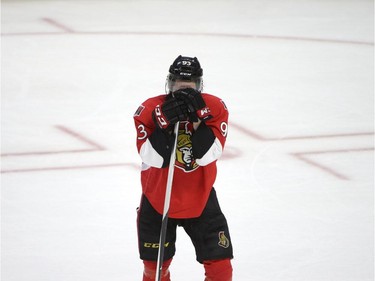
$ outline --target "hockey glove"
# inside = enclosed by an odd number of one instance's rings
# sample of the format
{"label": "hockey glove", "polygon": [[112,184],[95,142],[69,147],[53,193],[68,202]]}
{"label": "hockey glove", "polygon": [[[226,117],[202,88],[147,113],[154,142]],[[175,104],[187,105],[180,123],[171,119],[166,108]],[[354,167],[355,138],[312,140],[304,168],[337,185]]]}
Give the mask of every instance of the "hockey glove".
{"label": "hockey glove", "polygon": [[206,106],[206,107],[203,108],[197,111],[196,114],[199,119],[205,121],[209,120],[214,117],[211,114],[210,108]]}
{"label": "hockey glove", "polygon": [[188,110],[186,105],[184,101],[173,98],[169,98],[162,104],[157,105],[152,113],[153,121],[162,129],[168,129],[172,125],[179,121],[188,120]]}
{"label": "hockey glove", "polygon": [[205,107],[206,105],[199,91],[196,90],[192,88],[188,88],[184,89],[180,89],[176,91],[173,94],[176,99],[181,100],[187,105],[189,113],[189,121],[193,122],[197,122],[198,121],[198,117],[196,111],[200,109]]}
{"label": "hockey glove", "polygon": [[200,92],[192,88],[185,88],[187,89],[182,89],[178,90],[173,93],[174,97],[180,100],[183,100],[188,107],[188,108],[190,112],[194,112],[205,107],[206,105],[204,101]]}
{"label": "hockey glove", "polygon": [[207,107],[205,102],[200,92],[192,88],[185,88],[187,89],[182,89],[178,90],[172,94],[176,97],[176,98],[184,101],[188,108],[189,112],[189,120],[192,122],[197,122],[198,118],[204,120],[205,120],[207,115],[207,110],[209,113],[209,108]]}

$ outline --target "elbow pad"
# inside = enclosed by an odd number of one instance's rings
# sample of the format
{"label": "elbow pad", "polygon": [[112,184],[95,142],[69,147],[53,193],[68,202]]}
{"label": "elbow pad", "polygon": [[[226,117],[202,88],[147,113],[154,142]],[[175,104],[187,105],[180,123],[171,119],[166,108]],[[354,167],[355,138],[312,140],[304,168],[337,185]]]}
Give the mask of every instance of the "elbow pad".
{"label": "elbow pad", "polygon": [[195,159],[201,159],[210,149],[215,142],[216,137],[215,136],[212,130],[203,122],[199,125],[199,126],[197,130],[192,136],[191,141],[192,139],[192,146],[193,154]]}
{"label": "elbow pad", "polygon": [[150,136],[148,140],[152,147],[158,155],[160,155],[163,160],[163,162],[161,166],[161,168],[167,167],[169,164],[175,136],[172,134],[174,133],[170,134],[168,132],[157,127],[154,131]]}

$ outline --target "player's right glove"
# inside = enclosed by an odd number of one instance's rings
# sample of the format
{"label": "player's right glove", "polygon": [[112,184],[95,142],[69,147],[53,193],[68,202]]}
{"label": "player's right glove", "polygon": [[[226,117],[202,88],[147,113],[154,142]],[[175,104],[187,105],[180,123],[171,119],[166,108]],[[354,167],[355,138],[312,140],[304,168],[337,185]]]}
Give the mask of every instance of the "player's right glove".
{"label": "player's right glove", "polygon": [[172,125],[180,121],[184,121],[188,119],[188,114],[189,114],[187,106],[183,101],[172,97],[167,99],[162,104],[157,105],[152,113],[152,117],[154,121],[158,126],[160,128],[166,130]]}

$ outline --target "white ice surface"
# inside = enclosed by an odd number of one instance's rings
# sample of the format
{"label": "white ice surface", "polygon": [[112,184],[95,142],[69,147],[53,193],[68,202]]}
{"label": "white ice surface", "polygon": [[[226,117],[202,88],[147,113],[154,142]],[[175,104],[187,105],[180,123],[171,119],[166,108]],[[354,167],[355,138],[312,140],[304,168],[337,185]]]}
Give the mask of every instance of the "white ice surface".
{"label": "white ice surface", "polygon": [[[198,56],[204,69],[205,91],[223,97],[230,111],[230,127],[226,149],[220,162],[216,187],[222,208],[229,222],[234,250],[234,281],[369,281],[374,279],[374,113],[373,0],[320,1],[307,0],[231,1],[10,1],[2,1],[1,88],[1,173],[2,280],[7,281],[130,281],[141,280],[142,264],[138,257],[135,219],[141,191],[139,176],[140,159],[136,152],[135,133],[132,116],[140,103],[147,98],[164,92],[164,83],[169,65],[178,54]],[[185,233],[179,229],[176,255],[171,268],[173,281],[203,280],[203,267],[195,261],[194,249]]]}

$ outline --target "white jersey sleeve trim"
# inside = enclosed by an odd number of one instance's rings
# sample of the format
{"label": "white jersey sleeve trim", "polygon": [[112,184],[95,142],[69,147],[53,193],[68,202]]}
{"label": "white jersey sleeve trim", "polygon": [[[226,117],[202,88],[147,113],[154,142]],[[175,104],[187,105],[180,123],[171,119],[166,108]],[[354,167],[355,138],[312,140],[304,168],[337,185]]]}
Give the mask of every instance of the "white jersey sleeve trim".
{"label": "white jersey sleeve trim", "polygon": [[146,140],[141,147],[139,153],[141,158],[144,163],[150,166],[161,168],[163,164],[164,160],[162,156],[160,156],[157,152],[152,146],[149,140]]}
{"label": "white jersey sleeve trim", "polygon": [[223,150],[221,143],[218,138],[215,138],[215,140],[211,147],[210,148],[201,159],[196,159],[197,164],[200,166],[205,166],[219,159],[222,154]]}

